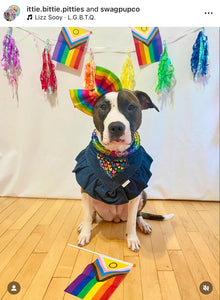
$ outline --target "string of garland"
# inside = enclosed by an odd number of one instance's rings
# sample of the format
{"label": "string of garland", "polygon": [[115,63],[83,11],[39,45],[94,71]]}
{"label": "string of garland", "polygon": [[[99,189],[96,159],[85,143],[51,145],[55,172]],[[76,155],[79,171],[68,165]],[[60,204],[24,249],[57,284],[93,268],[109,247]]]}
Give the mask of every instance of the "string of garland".
{"label": "string of garland", "polygon": [[42,89],[46,94],[50,94],[50,95],[54,94],[57,90],[57,81],[55,73],[55,67],[51,60],[50,54],[49,51],[49,42],[48,40],[47,45],[44,49],[42,55],[43,63],[42,70],[40,76],[40,78]]}
{"label": "string of garland", "polygon": [[[184,31],[181,35],[175,36],[174,36],[172,40],[166,40],[166,44],[169,45],[177,43],[180,40],[185,38],[194,33],[199,31],[202,28],[200,27],[196,28],[192,27]],[[104,47],[93,47],[93,53],[127,53],[127,50],[115,48],[111,48],[103,46]],[[16,27],[16,29],[18,29],[27,33],[28,33],[28,36],[31,35],[43,43],[46,44],[46,40],[40,37],[37,33],[30,31],[25,28],[20,27]],[[50,37],[50,41],[52,41],[55,43],[50,43],[51,46],[55,46],[57,41],[57,39],[51,39]],[[91,33],[95,33],[94,32],[96,28],[94,27],[89,28],[92,30]],[[136,50],[134,49],[129,52],[136,53]],[[88,50],[88,47],[87,46],[84,48]]]}
{"label": "string of garland", "polygon": [[[3,46],[3,57],[1,60],[1,64],[12,87],[13,95],[17,95],[18,81],[18,77],[21,73],[21,69],[19,57],[19,52],[14,40],[9,31],[4,37]],[[204,27],[199,33],[193,47],[193,51],[191,59],[191,68],[194,79],[196,82],[200,79],[207,76],[208,70],[208,39],[204,32]],[[158,81],[155,90],[157,94],[169,92],[168,91],[172,88],[174,68],[167,53],[166,43],[164,41],[164,50],[162,54],[158,68]],[[42,89],[48,94],[52,94],[57,91],[56,76],[54,70],[54,66],[51,60],[48,49],[45,48],[43,55],[43,67],[40,78],[41,78]],[[123,70],[121,75],[121,79],[124,88],[133,89],[134,85],[134,72],[130,54],[127,50],[127,57],[123,65]],[[90,59],[88,63],[85,67],[85,85],[86,89],[93,89],[95,85],[94,81],[95,65],[90,52]],[[189,34],[186,34],[168,43],[171,44]],[[100,54],[106,47],[100,47]],[[34,34],[32,34],[43,42],[46,42]],[[195,29],[189,33],[198,31],[200,29]],[[123,51],[115,51],[118,53],[123,53]],[[18,28],[25,31],[30,32],[22,28]]]}
{"label": "string of garland", "polygon": [[208,58],[209,60],[208,53],[208,39],[206,35],[204,33],[204,27],[199,33],[195,42],[193,46],[193,51],[191,59],[191,70],[193,74],[193,77],[195,81],[196,82],[206,76],[207,76]]}
{"label": "string of garland", "polygon": [[163,43],[164,49],[162,54],[161,55],[159,64],[158,69],[158,79],[155,91],[158,95],[160,94],[164,94],[170,90],[173,84],[174,78],[173,79],[174,68],[168,55],[167,50],[166,42],[164,41]]}
{"label": "string of garland", "polygon": [[18,81],[18,77],[21,73],[21,69],[19,57],[19,51],[15,43],[14,39],[11,35],[11,30],[9,30],[7,34],[4,36],[3,45],[3,56],[1,60],[1,65],[8,79],[11,86],[12,86],[13,96],[13,98],[15,94],[17,98]]}
{"label": "string of garland", "polygon": [[126,89],[133,90],[135,84],[134,75],[134,71],[132,62],[129,50],[127,50],[127,57],[124,62],[122,67],[123,69],[120,78],[122,85],[122,87]]}

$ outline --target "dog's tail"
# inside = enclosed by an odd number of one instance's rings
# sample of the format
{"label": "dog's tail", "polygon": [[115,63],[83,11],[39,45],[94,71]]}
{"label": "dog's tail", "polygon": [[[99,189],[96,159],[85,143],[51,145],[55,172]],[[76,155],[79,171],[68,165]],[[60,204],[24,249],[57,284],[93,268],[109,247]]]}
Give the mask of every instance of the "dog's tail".
{"label": "dog's tail", "polygon": [[140,213],[140,214],[144,219],[157,220],[161,221],[166,220],[167,220],[171,219],[174,215],[173,213],[171,214],[166,215],[154,214],[143,212]]}

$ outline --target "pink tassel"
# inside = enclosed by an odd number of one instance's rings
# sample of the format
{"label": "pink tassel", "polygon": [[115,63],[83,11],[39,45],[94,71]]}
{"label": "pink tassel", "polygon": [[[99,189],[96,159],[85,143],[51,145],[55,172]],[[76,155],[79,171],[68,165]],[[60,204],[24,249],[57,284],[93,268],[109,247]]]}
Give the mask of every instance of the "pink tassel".
{"label": "pink tassel", "polygon": [[40,79],[42,87],[42,89],[46,94],[50,94],[50,95],[54,94],[57,90],[57,81],[55,73],[55,67],[51,60],[50,53],[49,54],[48,44],[44,49],[43,54],[42,52],[43,63],[42,70],[40,75]]}

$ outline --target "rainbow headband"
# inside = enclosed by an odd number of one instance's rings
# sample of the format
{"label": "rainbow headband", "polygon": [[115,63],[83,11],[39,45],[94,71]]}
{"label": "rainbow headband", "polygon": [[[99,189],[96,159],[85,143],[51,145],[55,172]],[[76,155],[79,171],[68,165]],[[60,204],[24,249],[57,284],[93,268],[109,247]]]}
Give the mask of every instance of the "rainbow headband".
{"label": "rainbow headband", "polygon": [[102,95],[111,92],[122,90],[122,85],[119,78],[112,72],[109,70],[99,66],[96,66],[95,75],[95,81],[96,87],[94,90],[76,89],[70,89],[70,95],[74,106],[83,112],[91,116],[93,115],[93,108],[97,99]]}

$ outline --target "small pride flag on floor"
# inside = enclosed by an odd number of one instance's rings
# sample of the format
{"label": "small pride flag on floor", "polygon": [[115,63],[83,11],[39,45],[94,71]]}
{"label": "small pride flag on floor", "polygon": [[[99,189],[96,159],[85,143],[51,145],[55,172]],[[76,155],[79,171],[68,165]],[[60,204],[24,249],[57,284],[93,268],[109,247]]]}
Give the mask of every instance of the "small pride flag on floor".
{"label": "small pride flag on floor", "polygon": [[88,300],[107,300],[118,286],[127,273],[131,270],[133,264],[122,261],[112,258],[106,256],[100,255],[94,262],[88,265],[84,270],[64,291],[68,293],[78,297],[78,298]]}

